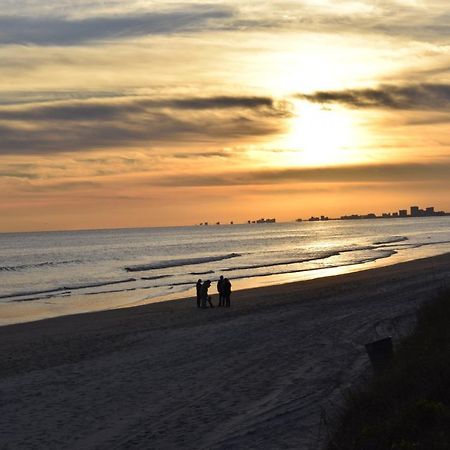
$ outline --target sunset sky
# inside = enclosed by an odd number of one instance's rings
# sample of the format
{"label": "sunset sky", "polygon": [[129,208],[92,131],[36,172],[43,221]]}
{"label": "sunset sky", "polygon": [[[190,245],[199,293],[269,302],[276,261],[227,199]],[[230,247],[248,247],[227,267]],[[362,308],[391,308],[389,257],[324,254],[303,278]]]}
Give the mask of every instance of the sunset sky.
{"label": "sunset sky", "polygon": [[446,0],[349,1],[343,0],[256,1],[85,0],[2,0],[0,22],[0,231],[13,231],[187,225],[205,221],[238,222],[269,216],[283,222],[301,217],[389,211],[415,204],[450,210],[450,3]]}

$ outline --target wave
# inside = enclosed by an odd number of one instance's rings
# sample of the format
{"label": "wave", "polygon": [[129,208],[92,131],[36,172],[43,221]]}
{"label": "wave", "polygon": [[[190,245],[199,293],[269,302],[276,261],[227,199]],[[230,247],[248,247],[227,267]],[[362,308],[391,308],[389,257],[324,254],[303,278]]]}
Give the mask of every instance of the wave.
{"label": "wave", "polygon": [[343,253],[347,253],[357,251],[377,250],[379,248],[373,245],[360,246],[354,245],[356,246],[352,246],[341,248],[338,250],[336,251],[340,254]]}
{"label": "wave", "polygon": [[45,298],[46,295],[54,296],[55,294],[60,295],[66,293],[70,294],[72,290],[78,290],[99,287],[119,284],[133,282],[137,280],[134,278],[130,278],[126,279],[120,280],[103,281],[94,283],[74,285],[68,286],[62,286],[51,289],[42,290],[36,291],[25,291],[14,293],[0,295],[0,299],[5,299],[18,297],[45,296],[39,298]]}
{"label": "wave", "polygon": [[219,261],[234,258],[241,256],[240,254],[236,253],[231,253],[231,254],[216,256],[208,257],[188,258],[172,260],[158,262],[146,264],[136,265],[125,267],[125,271],[129,272],[148,271],[158,269],[178,267]]}
{"label": "wave", "polygon": [[[14,303],[29,302],[37,300],[43,300],[52,298],[57,297],[61,297],[70,296],[71,292],[63,292],[59,293],[55,293],[42,296],[30,297],[18,299],[10,300]],[[83,295],[97,295],[111,293],[117,293],[133,291],[137,290],[137,288],[132,288],[120,289],[112,290],[108,290],[93,292],[82,294]]]}
{"label": "wave", "polygon": [[87,284],[82,284],[69,286],[65,286],[61,289],[66,290],[76,290],[88,288],[99,287],[124,283],[133,282],[137,280],[134,278],[129,278],[127,279],[119,280],[105,281]]}
{"label": "wave", "polygon": [[58,297],[62,297],[70,295],[70,293],[61,293],[59,294],[53,294],[43,295],[32,297],[22,298],[10,300],[10,302],[14,303],[31,302],[37,300],[43,300],[52,298],[58,296]]}
{"label": "wave", "polygon": [[427,242],[412,244],[411,245],[412,248],[419,248],[425,246],[436,245],[445,244],[449,244],[450,242],[450,240],[445,240],[443,241],[437,241]]}
{"label": "wave", "polygon": [[181,286],[191,286],[193,289],[195,286],[195,281],[183,281],[181,282],[174,282],[172,283],[155,285],[140,287],[140,289],[145,289],[160,288],[167,287],[171,288]]}
{"label": "wave", "polygon": [[[253,265],[242,266],[238,266],[231,268],[227,268],[221,270],[224,272],[229,272],[241,270],[264,268],[276,266],[297,264],[319,260],[329,258],[333,256],[337,256],[341,253],[338,251],[332,251],[334,252],[329,252],[322,254],[324,255],[309,258],[292,260],[288,260],[277,262]],[[352,251],[350,250],[342,250],[345,251]]]}
{"label": "wave", "polygon": [[0,266],[0,271],[20,271],[30,269],[42,268],[47,267],[55,267],[60,265],[75,264],[79,264],[84,261],[78,260],[70,260],[68,261],[56,261],[44,262],[32,264],[23,264],[12,266]]}
{"label": "wave", "polygon": [[165,278],[168,278],[172,276],[170,275],[161,275],[157,276],[147,277],[142,277],[139,279],[148,281],[161,279]]}
{"label": "wave", "polygon": [[[231,280],[270,276],[273,275],[280,275],[294,273],[308,272],[310,271],[326,269],[342,267],[373,262],[379,259],[387,258],[397,253],[397,251],[388,249],[390,250],[378,250],[376,255],[357,259],[354,261],[343,263],[329,264],[322,267],[312,267],[301,269],[283,270],[271,272],[249,274],[245,274],[234,276]],[[182,281],[180,282],[176,282],[143,287],[140,289],[163,288],[169,288],[181,286],[195,286],[195,281]],[[268,267],[275,266],[275,263],[270,265],[263,265],[255,268],[264,267]],[[308,259],[311,260],[317,260],[322,258]]]}
{"label": "wave", "polygon": [[393,237],[388,237],[379,241],[373,242],[374,245],[378,245],[389,244],[393,243],[402,242],[408,240],[408,238],[404,236],[391,236]]}
{"label": "wave", "polygon": [[17,297],[22,297],[35,296],[39,295],[57,293],[57,292],[62,294],[65,289],[61,288],[56,288],[54,289],[43,290],[37,291],[25,291],[14,293],[0,295],[0,299],[5,299]]}
{"label": "wave", "polygon": [[283,261],[260,264],[233,267],[222,269],[223,272],[231,272],[241,270],[257,269],[262,268],[273,267],[285,265],[301,264],[302,263],[322,260],[323,259],[327,259],[334,256],[338,256],[343,253],[348,253],[360,251],[370,251],[368,250],[380,251],[379,247],[371,245],[365,246],[359,246],[355,245],[355,246],[344,247],[315,256],[307,258],[284,260]]}
{"label": "wave", "polygon": [[372,257],[362,258],[357,260],[345,263],[337,264],[331,264],[321,267],[313,267],[302,269],[298,269],[286,270],[275,272],[269,272],[237,276],[232,279],[240,279],[260,277],[264,277],[268,276],[289,274],[296,273],[308,272],[318,270],[329,269],[349,266],[368,263],[373,262],[379,259],[389,258],[391,256],[397,253],[395,250],[387,250],[379,253],[383,253]]}
{"label": "wave", "polygon": [[[30,302],[36,300],[43,300],[55,297],[70,296],[74,290],[103,287],[111,285],[124,284],[136,281],[135,277],[121,280],[117,280],[105,281],[94,283],[66,286],[47,290],[23,292],[5,295],[0,296],[0,299],[10,298],[12,302]],[[238,274],[230,279],[233,280],[298,273],[349,266],[368,263],[379,259],[388,258],[398,252],[390,248],[384,250],[379,250],[374,254],[370,256],[357,258],[355,260],[341,263],[327,264],[321,267],[311,267],[270,271],[260,273]],[[156,284],[145,286],[126,286],[122,289],[108,289],[92,292],[82,293],[82,295],[94,295],[110,293],[114,293],[161,288],[172,289],[178,287],[194,288],[196,282],[183,280],[179,282]],[[330,252],[319,257],[311,258],[299,262],[319,260],[339,254],[338,252]],[[139,280],[155,280],[172,277],[169,275],[163,275],[152,277],[143,277]],[[249,267],[252,268],[261,268],[273,266],[280,266],[281,264],[268,264]]]}
{"label": "wave", "polygon": [[195,272],[191,272],[188,274],[193,275],[201,275],[212,274],[216,272],[212,270],[207,270],[209,271]]}

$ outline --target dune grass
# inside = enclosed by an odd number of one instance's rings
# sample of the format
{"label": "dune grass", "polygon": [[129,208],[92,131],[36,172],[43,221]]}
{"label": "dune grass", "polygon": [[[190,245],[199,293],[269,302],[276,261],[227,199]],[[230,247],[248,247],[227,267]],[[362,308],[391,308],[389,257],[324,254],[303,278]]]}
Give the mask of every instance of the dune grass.
{"label": "dune grass", "polygon": [[358,392],[350,394],[347,407],[339,427],[327,450],[389,450],[450,450],[450,291],[445,291],[436,299],[428,302],[421,307],[418,313],[418,322],[413,334],[401,342],[389,367],[375,377],[369,386]]}

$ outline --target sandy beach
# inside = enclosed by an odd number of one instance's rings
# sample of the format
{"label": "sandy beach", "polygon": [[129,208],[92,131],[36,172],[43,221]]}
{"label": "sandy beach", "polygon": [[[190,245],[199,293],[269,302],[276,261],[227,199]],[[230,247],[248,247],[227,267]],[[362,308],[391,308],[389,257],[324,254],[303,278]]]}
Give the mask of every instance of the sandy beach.
{"label": "sandy beach", "polygon": [[240,291],[232,295],[232,308],[197,309],[193,298],[117,310],[69,316],[0,328],[0,348],[2,359],[0,370],[0,449],[318,449],[322,447],[342,406],[345,390],[370,376],[370,366],[363,344],[390,335],[395,343],[413,328],[417,306],[450,283],[450,254],[435,257],[338,276]]}

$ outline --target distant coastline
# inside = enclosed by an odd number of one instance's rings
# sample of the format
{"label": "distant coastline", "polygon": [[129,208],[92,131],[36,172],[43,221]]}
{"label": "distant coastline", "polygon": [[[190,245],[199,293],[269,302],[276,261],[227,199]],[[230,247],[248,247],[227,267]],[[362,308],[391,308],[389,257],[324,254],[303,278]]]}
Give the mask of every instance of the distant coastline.
{"label": "distant coastline", "polygon": [[[311,216],[307,219],[297,218],[294,222],[300,222],[307,221],[311,222],[341,220],[356,220],[379,219],[415,218],[420,217],[435,217],[450,216],[450,212],[446,212],[442,210],[435,210],[434,206],[427,207],[423,210],[418,206],[410,206],[409,215],[407,209],[400,209],[394,212],[384,212],[380,215],[376,215],[375,213],[343,215],[339,217],[329,217],[324,215],[318,216]],[[254,220],[248,220],[243,224],[260,224],[275,223],[277,222],[276,218],[265,219],[265,218]],[[199,223],[199,226],[206,226],[210,225],[208,221]],[[217,221],[214,225],[221,225],[221,221]],[[236,222],[230,220],[229,224],[232,225]]]}
{"label": "distant coastline", "polygon": [[[369,213],[364,215],[354,214],[340,216],[339,218],[331,218],[322,215],[321,217],[312,216],[306,221],[316,221],[339,220],[350,220],[373,219],[385,219],[406,218],[429,217],[435,217],[450,216],[450,212],[440,211],[436,211],[434,206],[427,207],[423,210],[417,206],[410,206],[410,213],[405,209],[401,209],[395,212],[385,212],[381,215],[377,215],[374,213]],[[303,219],[299,219],[295,220],[300,223]]]}

